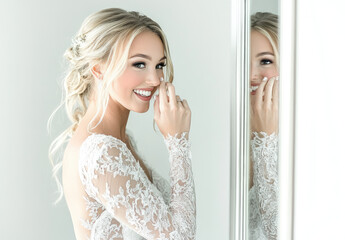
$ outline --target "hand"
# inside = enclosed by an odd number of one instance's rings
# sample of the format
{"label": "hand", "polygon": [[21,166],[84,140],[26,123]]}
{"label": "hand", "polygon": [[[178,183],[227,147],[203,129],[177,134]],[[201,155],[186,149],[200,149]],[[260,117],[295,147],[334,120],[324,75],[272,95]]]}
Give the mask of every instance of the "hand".
{"label": "hand", "polygon": [[251,116],[250,114],[251,130],[253,132],[264,132],[270,135],[274,132],[278,135],[279,113],[278,109],[279,103],[279,86],[278,77],[273,77],[268,81],[262,81],[259,87],[256,91],[255,95],[251,95]]}
{"label": "hand", "polygon": [[[154,119],[159,129],[165,138],[169,133],[172,137],[183,132],[190,132],[191,116],[191,111],[186,100],[181,101],[180,97],[175,95],[175,88],[171,83],[167,83],[162,81],[159,87],[159,94],[156,99],[154,105]],[[169,98],[167,95],[167,90],[169,93]]]}

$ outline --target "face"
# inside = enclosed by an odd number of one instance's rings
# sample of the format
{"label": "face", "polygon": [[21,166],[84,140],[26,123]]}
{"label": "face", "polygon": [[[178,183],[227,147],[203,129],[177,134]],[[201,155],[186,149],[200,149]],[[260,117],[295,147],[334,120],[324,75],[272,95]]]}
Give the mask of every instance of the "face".
{"label": "face", "polygon": [[253,30],[251,33],[251,90],[251,94],[255,96],[255,91],[260,84],[263,78],[266,77],[269,79],[279,75],[276,63],[276,57],[275,57],[272,45],[266,37],[257,31]]}
{"label": "face", "polygon": [[120,77],[114,81],[110,95],[113,101],[132,111],[139,112],[146,112],[149,108],[150,100],[160,84],[160,78],[164,77],[163,70],[165,66],[166,58],[164,55],[164,49],[162,41],[154,32],[147,31],[138,35],[133,41],[129,51],[126,69]]}

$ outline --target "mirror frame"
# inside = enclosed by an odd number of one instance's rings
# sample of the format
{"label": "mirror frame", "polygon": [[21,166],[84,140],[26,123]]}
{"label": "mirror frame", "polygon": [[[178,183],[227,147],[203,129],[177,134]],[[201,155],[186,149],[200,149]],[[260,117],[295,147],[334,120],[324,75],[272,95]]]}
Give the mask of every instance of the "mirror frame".
{"label": "mirror frame", "polygon": [[[248,192],[249,150],[250,133],[249,122],[249,82],[250,26],[250,0],[231,0],[231,18],[230,22],[231,34],[231,63],[233,64],[235,71],[231,73],[232,79],[230,86],[231,101],[230,120],[230,212],[230,230],[229,239],[233,240],[248,240]],[[296,104],[295,93],[295,71],[296,67],[295,63],[296,51],[295,41],[296,37],[296,0],[279,2],[280,29],[280,78],[279,101],[279,153],[278,157],[279,173],[279,200],[278,239],[283,240],[293,239],[293,231],[294,167],[295,145],[295,108]]]}
{"label": "mirror frame", "polygon": [[230,87],[231,100],[230,121],[230,199],[230,239],[247,239],[248,211],[247,201],[248,189],[248,169],[249,165],[247,159],[249,159],[249,139],[250,135],[249,120],[249,80],[249,57],[250,21],[249,0],[233,0],[231,3],[231,19],[230,23],[231,35],[231,55],[232,61],[235,71],[231,73],[232,77]]}

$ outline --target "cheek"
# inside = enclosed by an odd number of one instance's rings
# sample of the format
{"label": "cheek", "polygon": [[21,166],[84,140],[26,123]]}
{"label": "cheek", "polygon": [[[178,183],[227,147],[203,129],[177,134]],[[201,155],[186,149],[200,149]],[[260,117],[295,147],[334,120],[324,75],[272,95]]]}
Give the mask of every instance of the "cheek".
{"label": "cheek", "polygon": [[276,68],[274,67],[270,68],[264,69],[261,70],[261,75],[267,77],[269,79],[273,77],[278,76],[278,72]]}
{"label": "cheek", "polygon": [[122,76],[118,79],[117,84],[117,89],[128,90],[132,90],[136,88],[141,83],[143,78],[140,73],[135,72],[127,71],[125,72],[124,72]]}

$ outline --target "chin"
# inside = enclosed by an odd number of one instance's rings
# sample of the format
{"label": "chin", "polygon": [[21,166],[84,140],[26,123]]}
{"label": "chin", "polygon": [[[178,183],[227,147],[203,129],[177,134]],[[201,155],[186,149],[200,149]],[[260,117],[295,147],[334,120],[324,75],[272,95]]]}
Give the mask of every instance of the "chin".
{"label": "chin", "polygon": [[140,113],[144,113],[148,111],[149,109],[149,104],[147,107],[143,107],[132,109],[133,112]]}

